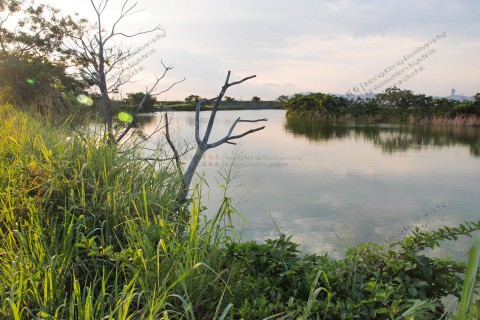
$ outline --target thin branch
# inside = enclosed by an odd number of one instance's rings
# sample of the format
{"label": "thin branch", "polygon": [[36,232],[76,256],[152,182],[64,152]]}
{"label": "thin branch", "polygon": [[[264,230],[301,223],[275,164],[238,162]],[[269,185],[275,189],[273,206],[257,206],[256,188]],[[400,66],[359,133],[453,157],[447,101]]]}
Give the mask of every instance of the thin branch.
{"label": "thin branch", "polygon": [[266,127],[264,126],[261,127],[249,130],[239,135],[237,135],[226,138],[226,141],[224,142],[227,142],[231,140],[238,139],[249,134],[262,130]]}
{"label": "thin branch", "polygon": [[229,141],[231,140],[238,139],[244,136],[254,132],[259,131],[265,128],[265,126],[249,130],[239,135],[231,136],[231,133],[232,135],[234,129],[239,122],[248,122],[252,123],[254,122],[269,121],[266,118],[253,120],[242,120],[239,116],[236,120],[232,125],[226,136],[222,139],[221,139],[214,143],[208,144],[207,145],[207,149],[214,148],[221,145],[221,144],[226,143],[235,144]]}
{"label": "thin branch", "polygon": [[[161,158],[147,157],[144,157],[140,158],[133,158],[136,160],[156,161],[162,162],[164,161],[168,161],[175,160],[175,157],[165,158]],[[195,148],[189,148],[180,154],[178,154],[178,158],[180,158],[188,153],[194,149]]]}
{"label": "thin branch", "polygon": [[198,102],[197,101],[195,116],[195,138],[198,145],[200,145],[202,144],[202,140],[200,138],[200,133],[199,116],[202,104],[207,100],[202,100]]}
{"label": "thin branch", "polygon": [[256,77],[256,75],[252,75],[252,76],[247,77],[235,82],[233,82],[229,84],[228,83],[228,87],[230,87],[241,83],[248,80]]}
{"label": "thin branch", "polygon": [[[165,127],[161,126],[161,121],[160,121],[156,128],[148,135],[147,136],[143,136],[139,141],[135,141],[135,145],[134,143],[130,150],[134,150],[138,148],[145,143],[145,142],[150,140],[150,139],[164,128]],[[135,134],[131,134],[125,141],[127,141],[132,138],[132,136]],[[156,150],[151,150],[145,147],[142,147],[142,149],[151,151],[155,151]]]}
{"label": "thin branch", "polygon": [[[136,119],[135,118],[142,108],[147,98],[152,95],[152,93],[156,88],[158,84],[166,75],[169,70],[173,69],[173,67],[171,66],[166,67],[163,61],[161,62],[164,67],[164,71],[162,75],[160,77],[156,77],[156,81],[153,86],[149,89],[146,89],[146,91],[145,95],[136,109],[133,114],[133,118]],[[117,143],[120,142],[131,129],[133,126],[134,120],[127,125],[127,126],[125,130],[119,135],[117,139]],[[185,79],[175,82],[166,89],[160,92],[159,94],[169,90],[174,86],[179,83],[183,82]]]}
{"label": "thin branch", "polygon": [[176,148],[171,139],[169,129],[169,122],[167,113],[165,112],[164,116],[165,122],[165,136],[168,143],[173,152],[173,157],[175,161],[178,172],[182,175],[183,175],[182,170],[182,168],[180,160],[180,156]]}
{"label": "thin branch", "polygon": [[182,204],[186,202],[190,185],[196,170],[204,154],[208,149],[213,148],[225,143],[230,144],[236,144],[230,140],[238,139],[247,135],[264,129],[265,126],[249,130],[238,135],[231,136],[237,124],[241,122],[254,122],[267,121],[267,119],[243,120],[241,118],[237,118],[224,138],[216,142],[209,144],[208,142],[210,135],[220,103],[228,88],[246,81],[255,77],[255,75],[244,78],[238,81],[229,82],[231,73],[228,71],[225,82],[219,94],[216,98],[210,100],[215,101],[203,139],[200,136],[200,123],[199,116],[202,104],[209,100],[202,100],[197,103],[195,115],[195,137],[197,144],[197,149],[186,170],[182,177],[183,188],[177,197],[177,204]]}
{"label": "thin branch", "polygon": [[242,83],[248,80],[256,77],[256,75],[249,76],[242,79],[241,80],[230,83],[229,82],[231,72],[229,71],[228,71],[224,86],[223,86],[221,91],[217,98],[212,110],[210,117],[205,134],[203,140],[203,144],[208,144],[208,142],[215,118],[221,100],[229,87]]}
{"label": "thin branch", "polygon": [[158,25],[158,26],[149,30],[145,31],[138,32],[133,34],[126,34],[122,32],[118,32],[108,37],[109,38],[111,38],[111,36],[114,36],[119,35],[128,38],[130,38],[145,34],[151,33],[156,31],[160,31],[160,30],[164,31],[164,29],[160,26],[162,25]]}
{"label": "thin branch", "polygon": [[[121,13],[119,17],[112,26],[110,35],[114,35],[115,33],[115,29],[117,25],[125,16],[125,15],[137,5],[137,3],[136,3],[131,7],[125,11],[125,8],[128,3],[129,0],[126,0],[123,5],[122,8]],[[108,41],[108,38],[107,39]]]}
{"label": "thin branch", "polygon": [[163,90],[157,93],[153,94],[152,95],[152,96],[156,96],[164,93],[168,91],[173,87],[176,85],[185,81],[185,77],[184,79],[177,81],[171,84],[170,86]]}

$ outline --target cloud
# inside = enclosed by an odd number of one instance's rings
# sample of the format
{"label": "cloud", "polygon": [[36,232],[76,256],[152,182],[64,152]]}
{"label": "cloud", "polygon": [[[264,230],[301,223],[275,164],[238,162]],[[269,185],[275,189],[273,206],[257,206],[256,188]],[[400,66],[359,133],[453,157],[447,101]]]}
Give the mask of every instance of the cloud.
{"label": "cloud", "polygon": [[[477,40],[480,36],[480,4],[476,0],[449,2],[437,0],[417,1],[369,0],[319,1],[307,0],[300,2],[283,0],[243,1],[230,2],[216,0],[201,2],[192,0],[159,2],[154,0],[145,0],[141,5],[146,9],[132,18],[133,24],[124,24],[128,28],[143,28],[160,23],[167,27],[167,37],[159,42],[157,55],[147,62],[152,73],[158,65],[158,60],[162,58],[176,65],[175,74],[188,80],[175,90],[180,98],[195,92],[203,96],[209,96],[216,93],[228,70],[241,74],[257,74],[259,78],[234,90],[238,96],[260,96],[273,99],[283,94],[308,91],[343,93],[359,81],[363,81],[438,33],[446,32],[449,36],[438,48],[438,54],[425,64],[426,72],[405,84],[404,88],[432,95],[447,95],[453,86],[467,95],[473,95],[478,89],[478,78],[474,72],[479,66],[478,57],[480,50]],[[85,7],[73,2],[51,3],[66,9],[88,11]],[[292,86],[271,86],[277,84],[288,83]],[[136,86],[144,88],[146,83],[142,81]]]}

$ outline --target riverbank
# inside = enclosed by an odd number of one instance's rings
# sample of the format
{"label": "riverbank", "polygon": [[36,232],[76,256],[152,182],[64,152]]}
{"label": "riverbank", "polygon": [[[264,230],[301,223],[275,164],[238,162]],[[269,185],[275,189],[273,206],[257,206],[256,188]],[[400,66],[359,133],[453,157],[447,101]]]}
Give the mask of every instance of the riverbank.
{"label": "riverbank", "polygon": [[[275,101],[262,101],[258,102],[244,101],[238,101],[228,102],[222,101],[219,107],[219,110],[254,110],[277,109],[284,109],[282,103]],[[196,105],[192,104],[184,103],[180,101],[173,101],[171,102],[165,102],[160,105],[155,106],[156,111],[196,111]],[[211,110],[212,106],[207,104],[202,106],[202,110]]]}
{"label": "riverbank", "polygon": [[477,101],[458,101],[441,98],[437,99],[423,95],[416,95],[408,90],[401,90],[397,88],[391,88],[382,94],[378,94],[375,98],[359,99],[354,100],[322,93],[316,93],[305,95],[295,95],[285,102],[288,118],[328,119],[350,121],[359,121],[393,123],[463,126],[480,126],[480,95],[476,95]]}
{"label": "riverbank", "polygon": [[5,318],[64,319],[229,319],[308,319],[312,318],[333,319],[358,316],[368,319],[394,318],[410,316],[427,319],[437,319],[449,310],[437,300],[447,294],[460,294],[464,268],[462,263],[423,256],[422,249],[438,246],[439,241],[471,233],[480,228],[480,222],[466,223],[461,228],[443,228],[436,232],[419,232],[391,246],[371,243],[362,244],[348,249],[343,259],[335,260],[326,255],[303,255],[289,237],[282,235],[261,243],[240,241],[230,221],[236,213],[228,192],[213,218],[204,215],[198,186],[193,192],[191,203],[178,209],[174,201],[180,186],[173,166],[164,161],[152,162],[142,161],[140,152],[130,145],[116,146],[97,136],[78,135],[75,130],[56,127],[29,112],[18,110],[11,106],[0,106],[0,113],[0,301],[0,315]]}

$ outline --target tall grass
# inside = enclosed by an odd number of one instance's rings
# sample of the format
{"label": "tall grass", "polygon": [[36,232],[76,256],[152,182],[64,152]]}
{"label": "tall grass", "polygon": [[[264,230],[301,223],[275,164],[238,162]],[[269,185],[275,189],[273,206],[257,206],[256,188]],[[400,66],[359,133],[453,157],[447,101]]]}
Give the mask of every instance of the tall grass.
{"label": "tall grass", "polygon": [[468,260],[466,272],[458,311],[457,319],[461,320],[473,318],[480,316],[479,302],[474,303],[474,299],[476,292],[476,288],[478,288],[478,279],[480,259],[480,233],[474,239],[473,243],[470,249],[469,260]]}
{"label": "tall grass", "polygon": [[[389,314],[391,318],[433,314],[439,292],[456,292],[456,278],[450,272],[450,264],[415,255],[409,251],[405,254],[395,253],[377,245],[365,244],[352,250],[343,261],[334,261],[325,256],[298,256],[297,245],[283,235],[277,240],[267,240],[265,244],[235,242],[231,216],[236,213],[226,192],[235,173],[233,163],[224,170],[224,200],[212,217],[205,216],[201,202],[201,185],[194,188],[191,202],[179,208],[175,201],[181,186],[177,171],[167,162],[137,160],[143,156],[129,146],[114,146],[95,136],[79,136],[63,128],[56,128],[10,106],[0,106],[0,319],[213,319],[256,318],[275,319],[312,318],[335,319],[340,317],[353,318],[363,311],[361,318],[377,318]],[[462,301],[471,306],[470,298],[478,266],[471,261]],[[426,286],[429,274],[444,278],[438,288]],[[425,299],[407,298],[412,290],[424,292]],[[474,253],[478,264],[478,237]]]}
{"label": "tall grass", "polygon": [[409,117],[407,122],[411,124],[431,125],[448,126],[473,127],[480,127],[480,117],[476,115],[467,115],[461,114],[454,117],[444,116],[434,116],[426,118],[417,118],[413,116]]}
{"label": "tall grass", "polygon": [[[176,195],[179,185],[175,170],[171,170],[168,164],[139,161],[139,154],[121,147],[109,145],[99,138],[76,136],[66,130],[53,128],[10,106],[0,108],[0,262],[0,318],[27,319],[166,319],[225,318],[232,306],[222,304],[222,297],[229,284],[222,273],[216,272],[222,262],[218,250],[225,234],[218,228],[213,228],[202,214],[199,199],[193,201],[190,206],[174,212]],[[222,220],[223,211],[219,211],[216,221]]]}

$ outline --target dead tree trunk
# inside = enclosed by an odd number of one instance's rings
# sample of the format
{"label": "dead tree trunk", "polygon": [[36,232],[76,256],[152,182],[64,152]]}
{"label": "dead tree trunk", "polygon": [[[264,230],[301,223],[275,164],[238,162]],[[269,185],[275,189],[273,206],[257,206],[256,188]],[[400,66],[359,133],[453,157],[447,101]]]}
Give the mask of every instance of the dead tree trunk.
{"label": "dead tree trunk", "polygon": [[[238,139],[249,134],[259,131],[265,128],[264,126],[249,130],[237,135],[232,135],[237,124],[241,122],[254,122],[267,121],[267,119],[244,120],[239,117],[234,122],[227,133],[225,137],[213,143],[209,143],[209,139],[220,103],[228,88],[241,83],[255,77],[255,75],[247,77],[237,81],[229,83],[230,77],[230,72],[229,70],[224,84],[219,94],[216,98],[210,100],[214,102],[209,121],[203,138],[200,137],[200,124],[199,117],[202,104],[207,100],[199,101],[196,106],[195,121],[195,137],[197,145],[196,152],[184,174],[179,168],[182,175],[182,189],[177,198],[177,204],[181,204],[187,201],[190,185],[196,170],[205,152],[209,149],[214,148],[226,143],[231,144],[235,144],[232,140]],[[167,140],[174,153],[174,157],[178,165],[179,155],[171,141],[167,125],[166,132]]]}

